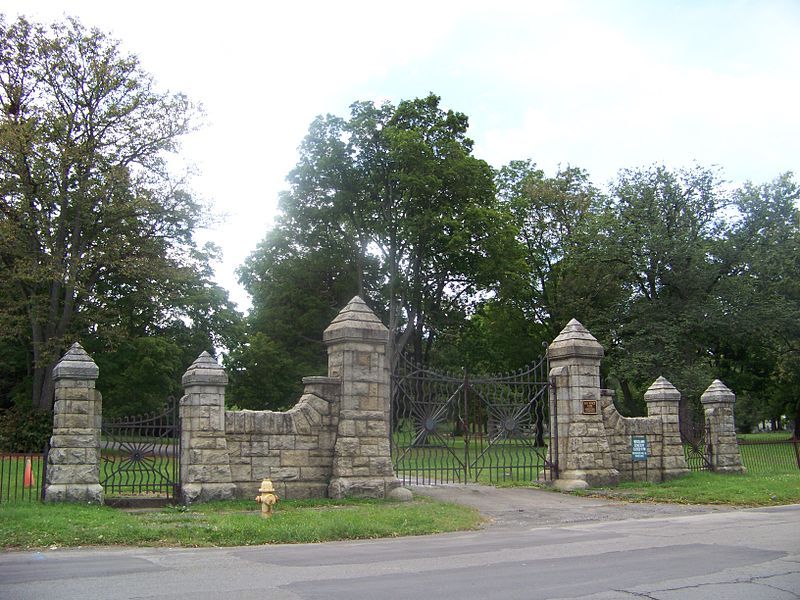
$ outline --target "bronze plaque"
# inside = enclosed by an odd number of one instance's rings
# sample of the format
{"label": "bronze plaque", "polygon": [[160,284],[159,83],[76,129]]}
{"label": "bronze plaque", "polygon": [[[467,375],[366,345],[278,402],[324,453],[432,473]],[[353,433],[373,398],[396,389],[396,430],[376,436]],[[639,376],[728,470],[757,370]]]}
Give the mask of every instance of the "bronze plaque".
{"label": "bronze plaque", "polygon": [[586,415],[597,415],[597,400],[585,400],[581,403],[583,404],[583,409],[582,413]]}

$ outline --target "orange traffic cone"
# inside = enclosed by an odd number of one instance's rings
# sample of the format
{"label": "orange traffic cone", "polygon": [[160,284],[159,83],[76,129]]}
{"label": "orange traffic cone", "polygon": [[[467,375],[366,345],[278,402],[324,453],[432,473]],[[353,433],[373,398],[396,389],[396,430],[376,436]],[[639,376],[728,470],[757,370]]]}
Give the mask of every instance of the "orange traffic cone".
{"label": "orange traffic cone", "polygon": [[30,488],[35,486],[35,480],[33,476],[32,470],[31,457],[26,457],[25,462],[25,466],[23,484],[24,488]]}

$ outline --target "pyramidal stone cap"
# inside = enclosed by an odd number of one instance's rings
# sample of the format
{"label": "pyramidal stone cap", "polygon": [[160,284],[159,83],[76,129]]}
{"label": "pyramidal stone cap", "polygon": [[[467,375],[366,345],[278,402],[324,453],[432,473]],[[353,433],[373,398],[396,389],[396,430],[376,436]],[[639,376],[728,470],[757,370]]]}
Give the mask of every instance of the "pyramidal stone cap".
{"label": "pyramidal stone cap", "polygon": [[646,402],[668,401],[672,401],[676,402],[680,401],[681,394],[669,381],[662,376],[659,376],[653,384],[648,389],[643,396]]}
{"label": "pyramidal stone cap", "polygon": [[701,396],[701,404],[727,403],[732,404],[735,402],[735,394],[718,379],[712,382],[712,383]]}
{"label": "pyramidal stone cap", "polygon": [[227,385],[228,381],[228,377],[224,370],[207,351],[203,351],[187,370],[182,377],[182,385],[185,387],[189,385]]}
{"label": "pyramidal stone cap", "polygon": [[347,340],[354,341],[379,341],[386,342],[388,338],[388,330],[373,312],[359,296],[355,296],[337,315],[323,333],[323,341],[328,342]]}
{"label": "pyramidal stone cap", "polygon": [[548,347],[547,353],[550,360],[569,357],[600,358],[604,357],[604,350],[601,344],[588,331],[578,320],[572,319]]}
{"label": "pyramidal stone cap", "polygon": [[99,374],[99,369],[90,356],[86,352],[79,343],[75,342],[56,365],[53,370],[53,380],[65,379],[88,380],[96,380]]}

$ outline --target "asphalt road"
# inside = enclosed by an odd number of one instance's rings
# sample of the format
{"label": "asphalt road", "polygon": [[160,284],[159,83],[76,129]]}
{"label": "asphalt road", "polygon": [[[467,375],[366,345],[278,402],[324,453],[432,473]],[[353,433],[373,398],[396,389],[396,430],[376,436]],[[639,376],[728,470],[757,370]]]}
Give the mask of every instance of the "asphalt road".
{"label": "asphalt road", "polygon": [[760,509],[736,510],[666,505],[632,505],[525,490],[487,490],[483,488],[457,488],[424,492],[480,507],[492,520],[482,531],[413,538],[287,546],[267,546],[219,549],[131,549],[104,548],[0,553],[0,598],[17,600],[51,598],[70,599],[303,600],[332,600],[424,598],[460,600],[590,598],[595,600],[620,599],[800,599],[800,505]]}

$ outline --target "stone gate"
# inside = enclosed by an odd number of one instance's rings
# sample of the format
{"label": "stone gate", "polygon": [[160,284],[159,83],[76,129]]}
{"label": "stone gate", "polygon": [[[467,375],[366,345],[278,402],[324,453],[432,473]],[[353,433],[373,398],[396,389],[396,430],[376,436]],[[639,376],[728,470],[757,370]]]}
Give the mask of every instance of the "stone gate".
{"label": "stone gate", "polygon": [[[226,411],[224,402],[228,376],[210,355],[203,352],[182,377],[185,394],[180,402],[180,494],[184,503],[255,496],[262,478],[270,478],[282,498],[407,496],[394,474],[391,459],[389,370],[386,352],[388,330],[362,300],[356,296],[343,308],[323,334],[328,354],[328,375],[304,378],[304,393],[291,411]],[[621,417],[613,405],[613,395],[600,387],[601,344],[578,322],[573,319],[548,348],[551,409],[550,441],[556,486],[567,489],[614,483],[627,477],[661,481],[687,472],[678,423],[680,393],[667,381],[660,377],[645,394],[649,416],[640,418]],[[76,343],[54,369],[56,401],[45,492],[47,501],[103,502],[103,489],[99,483],[102,398],[95,386],[99,368]],[[715,449],[714,469],[726,472],[742,472],[734,429],[732,392],[717,380],[703,396],[712,444]]]}

